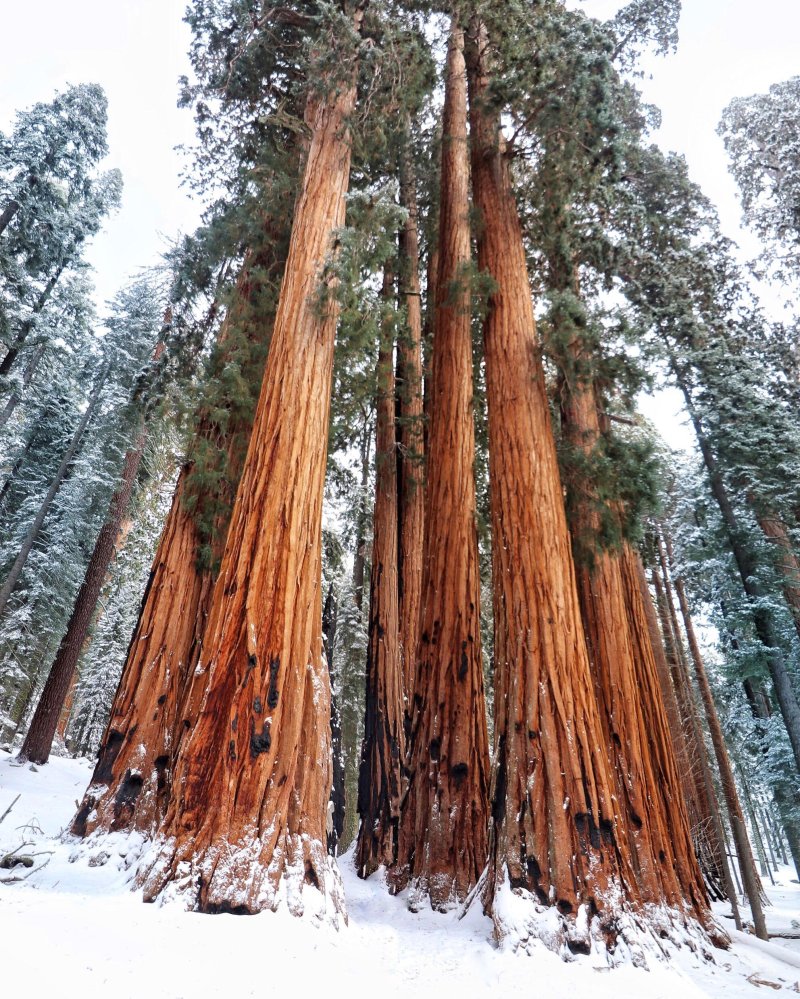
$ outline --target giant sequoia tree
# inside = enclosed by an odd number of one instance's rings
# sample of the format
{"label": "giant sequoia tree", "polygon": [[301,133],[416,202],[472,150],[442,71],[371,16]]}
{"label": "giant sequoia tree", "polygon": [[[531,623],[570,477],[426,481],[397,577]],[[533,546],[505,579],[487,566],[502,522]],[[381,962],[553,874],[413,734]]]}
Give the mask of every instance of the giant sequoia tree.
{"label": "giant sequoia tree", "polygon": [[[208,684],[196,723],[177,756],[172,798],[160,834],[159,855],[144,879],[145,897],[154,897],[173,881],[187,886],[191,903],[201,910],[251,912],[278,906],[284,874],[297,871],[289,904],[293,911],[303,911],[300,888],[306,882],[320,889],[336,911],[342,905],[327,855],[325,825],[330,785],[329,685],[322,651],[320,578],[322,501],[337,304],[327,288],[326,271],[336,232],[343,222],[350,163],[350,146],[347,119],[353,110],[361,12],[331,21],[325,34],[326,55],[338,54],[309,94],[306,117],[311,137],[261,395],[203,641]],[[192,873],[186,885],[184,869],[188,861]]]}
{"label": "giant sequoia tree", "polygon": [[395,891],[412,883],[411,905],[418,905],[426,896],[435,909],[445,909],[466,897],[480,876],[485,862],[488,777],[488,747],[480,640],[480,596],[475,509],[470,290],[469,171],[463,29],[454,16],[449,37],[445,78],[436,306],[433,322],[432,394],[435,400],[429,428],[421,618],[408,763],[408,787],[401,812],[397,863],[392,877]]}

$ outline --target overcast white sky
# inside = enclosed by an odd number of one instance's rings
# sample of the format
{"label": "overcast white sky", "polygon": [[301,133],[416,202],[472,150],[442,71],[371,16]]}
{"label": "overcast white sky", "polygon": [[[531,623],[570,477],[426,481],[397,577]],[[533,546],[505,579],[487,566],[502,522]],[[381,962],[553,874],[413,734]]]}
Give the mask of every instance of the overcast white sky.
{"label": "overcast white sky", "polygon": [[[182,159],[173,147],[192,138],[191,114],[176,108],[178,76],[187,71],[188,28],[181,22],[186,0],[4,0],[2,19],[5,43],[0,68],[0,128],[9,128],[15,110],[49,98],[68,83],[99,82],[105,89],[110,102],[110,165],[121,168],[125,182],[123,207],[97,239],[90,254],[100,301],[107,299],[140,267],[154,263],[165,246],[165,238],[195,227],[198,209],[178,183]],[[656,139],[666,148],[685,153],[694,178],[719,206],[725,231],[753,255],[756,243],[739,229],[739,208],[722,145],[715,132],[722,110],[732,97],[766,90],[770,84],[800,73],[800,1],[784,0],[683,0],[680,47],[676,56],[651,61],[652,78],[644,82],[645,97],[663,110],[663,126]],[[620,0],[570,0],[598,17],[610,16],[621,4]],[[662,394],[647,412],[660,423],[676,405]]]}

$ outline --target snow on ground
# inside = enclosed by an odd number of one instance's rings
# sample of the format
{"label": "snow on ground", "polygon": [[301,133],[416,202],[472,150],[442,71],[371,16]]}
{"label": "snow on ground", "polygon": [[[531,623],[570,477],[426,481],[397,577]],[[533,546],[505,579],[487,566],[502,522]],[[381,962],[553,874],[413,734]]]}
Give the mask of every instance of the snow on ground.
{"label": "snow on ground", "polygon": [[[701,999],[706,996],[740,999],[800,989],[800,941],[775,940],[766,945],[740,934],[730,952],[715,951],[716,963],[707,962],[683,948],[670,963],[651,961],[651,970],[600,967],[598,957],[585,957],[566,964],[542,947],[531,956],[499,950],[490,943],[491,925],[475,906],[463,920],[426,911],[410,914],[401,898],[390,897],[378,877],[360,882],[346,856],[341,860],[350,924],[340,933],[279,912],[247,918],[228,915],[208,916],[186,912],[180,905],[146,906],[128,887],[124,855],[135,856],[137,844],[117,836],[110,861],[101,866],[89,865],[94,853],[58,839],[92,775],[89,761],[55,758],[39,769],[15,766],[8,754],[0,752],[0,816],[18,794],[22,795],[0,827],[0,856],[26,839],[35,843],[24,852],[53,851],[36,859],[49,862],[24,882],[0,885],[0,991],[5,995],[57,996],[84,999],[112,995],[117,999],[203,999],[216,996],[263,997],[287,989],[292,996],[348,995],[426,997],[552,994],[591,995],[593,999]],[[771,932],[791,932],[800,915],[800,888],[785,869],[777,887],[766,886],[773,905],[766,913]]]}

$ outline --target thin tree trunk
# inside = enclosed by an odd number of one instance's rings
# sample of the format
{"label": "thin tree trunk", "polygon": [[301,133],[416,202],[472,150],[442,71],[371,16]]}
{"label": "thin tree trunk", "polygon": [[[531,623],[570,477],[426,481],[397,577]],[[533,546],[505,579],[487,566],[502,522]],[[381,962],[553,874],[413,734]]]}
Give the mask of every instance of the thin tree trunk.
{"label": "thin tree trunk", "polygon": [[400,162],[400,203],[409,213],[400,234],[400,295],[406,309],[407,325],[398,339],[397,358],[398,585],[400,628],[400,648],[406,715],[406,724],[410,724],[418,648],[422,577],[422,558],[424,539],[424,437],[421,297],[419,275],[418,219],[416,181],[407,134]]}
{"label": "thin tree trunk", "polygon": [[329,855],[338,856],[338,848],[344,832],[346,805],[346,789],[342,739],[342,724],[338,698],[335,692],[334,671],[338,608],[337,599],[331,582],[324,606],[322,628],[324,646],[331,686],[331,740],[332,762],[332,785],[329,806],[330,813],[328,827],[327,844]]}
{"label": "thin tree trunk", "polygon": [[681,726],[686,736],[691,772],[695,784],[697,800],[700,807],[700,821],[694,832],[695,845],[705,875],[710,888],[722,897],[729,896],[731,883],[726,871],[725,840],[719,805],[715,791],[698,712],[692,691],[688,670],[679,636],[676,632],[676,622],[670,610],[671,599],[657,570],[653,568],[653,581],[666,655],[681,716]]}
{"label": "thin tree trunk", "polygon": [[360,453],[361,465],[361,487],[357,512],[356,535],[356,547],[353,566],[353,587],[355,603],[360,614],[362,610],[366,562],[367,540],[368,508],[367,488],[369,481],[370,453],[371,449],[371,425],[370,414],[366,409],[362,409],[363,419],[361,447]]}
{"label": "thin tree trunk", "polygon": [[146,439],[146,428],[142,425],[135,444],[125,455],[120,483],[111,500],[108,516],[99,533],[65,633],[58,650],[19,756],[32,762],[42,764],[48,761],[56,729],[75,671],[114,551],[121,524],[131,498]]}
{"label": "thin tree trunk", "polygon": [[[717,762],[721,785],[731,823],[742,880],[750,903],[756,934],[761,939],[769,939],[761,903],[762,888],[755,867],[749,841],[746,835],[744,817],[738,795],[732,768],[706,669],[695,631],[682,578],[674,574],[673,580],[680,607],[696,677]],[[674,557],[669,537],[666,541],[667,554],[674,573]]]}
{"label": "thin tree trunk", "polygon": [[[261,394],[204,638],[204,659],[210,675],[196,724],[179,749],[169,809],[160,830],[160,848],[154,864],[142,877],[145,899],[154,899],[172,882],[188,888],[190,901],[199,911],[248,913],[276,907],[285,894],[290,912],[302,914],[308,896],[300,891],[304,883],[318,887],[327,913],[344,911],[335,871],[326,850],[326,817],[331,784],[330,741],[330,690],[322,645],[321,528],[333,358],[338,307],[335,294],[320,301],[320,286],[331,291],[334,278],[326,269],[336,232],[344,222],[351,152],[347,121],[355,109],[355,80],[311,95],[305,112],[311,138]],[[357,29],[363,15],[359,10],[354,18]]]}
{"label": "thin tree trunk", "polygon": [[85,411],[82,416],[36,516],[28,531],[15,561],[0,591],[0,620],[4,615],[9,598],[17,583],[39,534],[50,507],[63,482],[81,444],[85,432],[94,414],[110,367],[106,362],[97,378]]}
{"label": "thin tree trunk", "polygon": [[[583,902],[607,908],[607,890],[624,869],[626,886],[634,880],[622,854],[626,844],[617,842],[610,773],[602,746],[602,731],[592,690],[557,461],[538,347],[522,236],[497,113],[490,105],[484,31],[473,22],[468,52],[474,201],[478,212],[478,264],[495,282],[484,327],[489,437],[495,632],[495,722],[489,863],[483,903],[493,916],[498,938],[512,931],[503,894],[526,889],[540,905],[556,905],[563,916],[576,916]],[[571,919],[564,930],[572,948],[589,949],[590,938]],[[524,936],[536,935],[535,907],[521,921],[532,923]],[[429,524],[437,522],[429,510]]]}
{"label": "thin tree trunk", "polygon": [[[400,634],[398,599],[397,470],[395,424],[395,381],[393,367],[393,343],[385,334],[379,352],[377,368],[377,401],[376,475],[366,680],[365,729],[359,777],[358,809],[361,822],[355,853],[355,866],[360,877],[367,878],[381,866],[390,867],[396,860],[401,791],[401,765],[405,755],[403,720],[403,685],[399,642]],[[392,297],[394,282],[391,268],[387,264],[384,274],[383,296],[386,301]]]}
{"label": "thin tree trunk", "polygon": [[465,272],[470,262],[469,185],[463,33],[454,16],[450,31],[445,77],[437,300],[434,322],[432,382],[434,402],[430,419],[420,641],[408,763],[408,787],[401,813],[398,857],[391,881],[394,892],[412,884],[408,905],[416,909],[427,898],[434,909],[444,911],[466,898],[477,882],[486,863],[489,759],[480,640],[480,586],[477,545],[472,393],[471,296]]}

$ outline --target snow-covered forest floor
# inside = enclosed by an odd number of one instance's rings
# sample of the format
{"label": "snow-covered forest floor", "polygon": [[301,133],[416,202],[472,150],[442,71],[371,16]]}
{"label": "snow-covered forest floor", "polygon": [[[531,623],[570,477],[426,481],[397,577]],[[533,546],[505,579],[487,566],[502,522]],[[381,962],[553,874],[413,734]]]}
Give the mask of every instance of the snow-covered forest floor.
{"label": "snow-covered forest floor", "polygon": [[[215,996],[317,995],[428,996],[532,995],[546,988],[548,995],[592,995],[594,999],[721,997],[728,999],[800,989],[800,940],[777,940],[767,945],[737,934],[731,952],[715,951],[715,964],[682,948],[669,963],[651,960],[651,970],[601,967],[599,957],[583,957],[567,964],[543,948],[531,957],[497,949],[490,941],[491,924],[475,906],[463,920],[426,911],[412,915],[401,900],[388,895],[377,876],[365,884],[357,878],[346,856],[340,862],[347,896],[349,926],[340,932],[280,913],[247,918],[226,915],[211,917],[187,912],[179,905],[144,905],[128,887],[123,853],[132,846],[120,838],[107,862],[97,867],[96,852],[59,840],[92,773],[90,761],[56,758],[40,769],[15,766],[8,754],[0,752],[0,815],[20,795],[0,827],[0,856],[28,841],[24,852],[47,864],[20,883],[0,885],[0,986],[3,995],[54,995],[87,999],[97,996],[200,999]],[[766,919],[771,933],[800,933],[800,887],[783,868],[777,887],[766,885],[770,902]]]}

